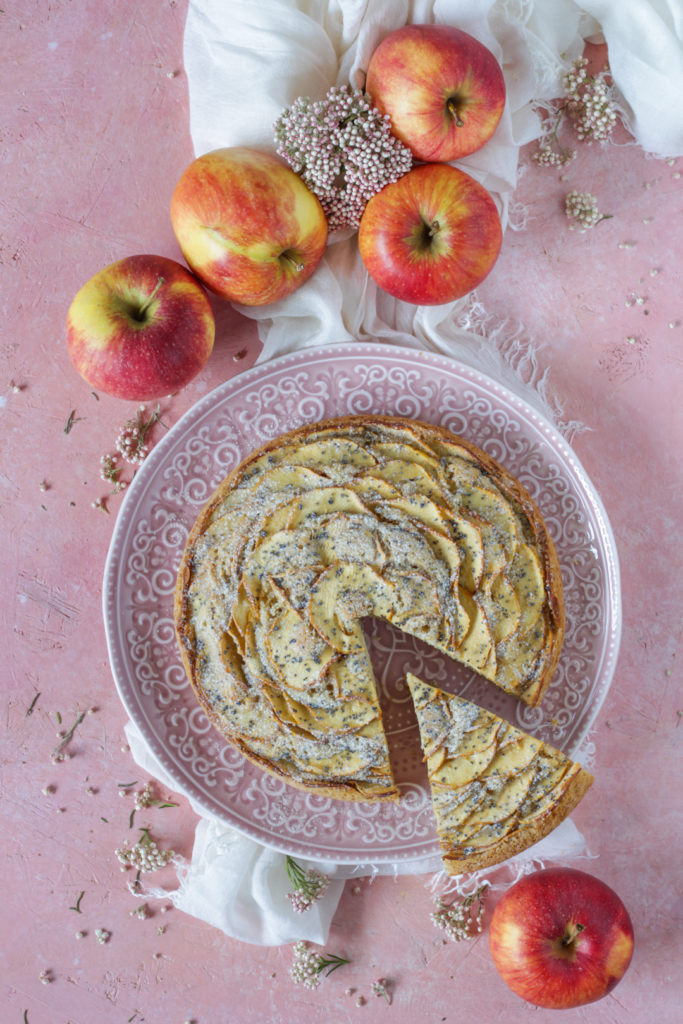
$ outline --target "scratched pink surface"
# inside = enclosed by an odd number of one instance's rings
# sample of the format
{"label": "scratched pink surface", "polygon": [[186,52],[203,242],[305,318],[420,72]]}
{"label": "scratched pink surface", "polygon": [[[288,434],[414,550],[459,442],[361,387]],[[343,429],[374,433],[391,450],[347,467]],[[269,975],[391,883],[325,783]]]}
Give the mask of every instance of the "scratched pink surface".
{"label": "scratched pink surface", "polygon": [[[75,290],[101,266],[136,251],[179,256],[166,211],[173,186],[192,156],[181,55],[185,3],[54,3],[6,5],[0,19],[3,72],[2,189],[0,196],[0,505],[4,534],[0,557],[4,721],[0,757],[4,875],[0,945],[2,1021],[41,1024],[108,1022],[264,1022],[426,1021],[555,1020],[554,1014],[527,1006],[505,988],[490,959],[486,932],[473,943],[446,944],[428,917],[432,907],[425,877],[348,882],[326,947],[353,960],[311,993],[290,980],[291,949],[248,947],[175,910],[139,920],[113,851],[127,836],[132,797],[118,798],[118,783],[145,780],[123,748],[125,716],[110,677],[100,611],[102,570],[120,498],[111,498],[109,516],[90,507],[107,489],[99,478],[99,460],[136,406],[93,394],[71,367],[64,344],[64,315]],[[595,728],[595,786],[573,816],[596,857],[587,867],[617,889],[633,916],[638,941],[632,968],[613,995],[586,1009],[565,1012],[567,1022],[638,1024],[679,1020],[681,943],[680,669],[681,385],[683,330],[681,161],[647,160],[637,146],[588,148],[563,172],[529,167],[514,198],[526,206],[527,227],[506,233],[502,257],[479,296],[494,317],[517,320],[543,348],[540,358],[566,414],[589,427],[572,442],[603,499],[620,548],[625,629],[616,677]],[[173,422],[207,390],[252,363],[259,352],[254,327],[230,308],[218,305],[219,341],[206,372],[162,409],[165,422]],[[152,809],[144,817],[165,844],[189,856],[196,818],[182,797],[178,808]],[[561,201],[572,187],[592,191],[612,218],[585,234],[568,232]],[[74,737],[71,760],[52,765],[59,716],[65,729],[90,708]],[[393,1005],[372,996],[371,984],[379,976],[392,979]],[[112,933],[105,946],[94,939],[98,927]]]}

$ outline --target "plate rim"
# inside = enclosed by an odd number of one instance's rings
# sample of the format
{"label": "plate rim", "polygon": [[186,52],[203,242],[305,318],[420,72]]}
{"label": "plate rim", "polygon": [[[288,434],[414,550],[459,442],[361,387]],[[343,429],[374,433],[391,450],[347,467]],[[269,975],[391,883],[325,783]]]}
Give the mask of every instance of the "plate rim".
{"label": "plate rim", "polygon": [[[147,729],[142,728],[131,704],[119,674],[119,653],[115,645],[116,597],[126,530],[133,525],[135,510],[155,476],[158,462],[163,464],[166,452],[186,430],[189,422],[196,428],[210,410],[257,379],[261,381],[289,365],[334,360],[339,356],[362,354],[389,360],[400,359],[444,367],[462,380],[475,383],[504,402],[534,426],[571,469],[591,505],[601,536],[601,546],[607,557],[605,567],[609,608],[606,624],[609,636],[595,673],[595,679],[603,679],[601,695],[588,715],[576,743],[577,749],[585,744],[614,679],[622,635],[621,579],[617,545],[603,501],[579,458],[554,424],[526,400],[485,373],[446,354],[379,342],[347,342],[303,348],[255,364],[214,387],[190,406],[151,450],[127,489],[115,521],[105,561],[102,588],[102,608],[109,664],[121,704],[156,760],[180,792],[188,798],[197,813],[211,816],[253,840],[281,852],[310,858],[315,844],[269,838],[267,845],[259,831],[222,817],[219,800],[212,803],[180,763],[167,759],[167,751],[159,743],[146,715]],[[357,853],[321,850],[319,856],[346,865],[365,863],[380,864],[420,862],[438,855],[438,840],[434,838],[435,853],[400,851],[369,851],[366,860],[359,860]],[[424,848],[425,841],[423,837],[418,843]]]}

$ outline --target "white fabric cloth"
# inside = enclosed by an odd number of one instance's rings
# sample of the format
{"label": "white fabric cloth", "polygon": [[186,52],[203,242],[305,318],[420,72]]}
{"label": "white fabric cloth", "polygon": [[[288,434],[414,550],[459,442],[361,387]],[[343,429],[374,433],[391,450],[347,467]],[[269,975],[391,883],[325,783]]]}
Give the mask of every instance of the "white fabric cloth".
{"label": "white fabric cloth", "polygon": [[[272,125],[282,110],[300,95],[321,99],[332,85],[347,83],[362,88],[368,59],[381,38],[404,23],[442,22],[457,25],[477,37],[492,50],[503,67],[507,88],[507,107],[492,141],[459,164],[493,193],[505,227],[509,221],[520,147],[538,136],[540,125],[533,103],[560,95],[563,72],[582,51],[585,39],[602,32],[608,44],[611,67],[631,131],[646,150],[663,157],[683,154],[683,121],[678,100],[683,93],[683,14],[679,0],[437,0],[190,0],[184,40],[184,60],[189,84],[191,132],[196,155],[224,146],[247,145],[274,151]],[[441,351],[498,379],[552,419],[555,413],[531,346],[499,327],[492,331],[484,311],[469,299],[438,307],[416,307],[387,297],[368,277],[359,256],[355,234],[345,232],[332,239],[313,278],[286,300],[264,308],[237,307],[258,322],[263,360],[301,347],[374,339]],[[347,870],[328,864],[314,865],[334,879],[325,897],[305,914],[295,915],[288,901],[284,857],[214,821],[203,817],[198,826],[191,864],[180,868],[180,888],[175,894],[152,892],[172,899],[177,907],[248,943],[279,944],[301,939],[325,943]],[[540,862],[586,855],[584,839],[569,820],[509,866],[517,874]],[[173,788],[133,725],[127,731],[134,758],[152,775]],[[438,872],[439,864],[430,862],[400,866],[400,871]],[[373,865],[359,865],[354,873],[374,874]]]}

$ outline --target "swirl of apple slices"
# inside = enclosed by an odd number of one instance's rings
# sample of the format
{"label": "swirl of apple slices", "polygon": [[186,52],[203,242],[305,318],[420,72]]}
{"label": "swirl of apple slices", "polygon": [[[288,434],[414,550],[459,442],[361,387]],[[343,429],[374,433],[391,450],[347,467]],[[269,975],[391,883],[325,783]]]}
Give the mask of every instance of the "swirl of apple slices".
{"label": "swirl of apple slices", "polygon": [[556,556],[541,517],[527,493],[500,465],[474,446],[440,428],[388,417],[355,417],[302,428],[263,447],[239,466],[216,491],[192,530],[181,565],[176,600],[176,627],[184,660],[197,695],[215,725],[253,759],[293,782],[349,798],[395,797],[375,683],[361,628],[362,618],[375,615],[430,644],[531,705],[539,702],[557,660],[563,629],[561,586]]}

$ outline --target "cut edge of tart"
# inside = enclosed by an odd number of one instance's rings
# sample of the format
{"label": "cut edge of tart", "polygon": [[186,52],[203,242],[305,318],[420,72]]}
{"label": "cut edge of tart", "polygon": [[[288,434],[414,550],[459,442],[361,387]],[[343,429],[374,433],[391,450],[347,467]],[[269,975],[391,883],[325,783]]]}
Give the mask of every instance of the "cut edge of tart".
{"label": "cut edge of tart", "polygon": [[592,775],[561,752],[462,697],[444,692],[409,673],[407,680],[419,725],[444,869],[454,875],[493,866],[520,853],[553,831],[575,808],[593,782]]}

